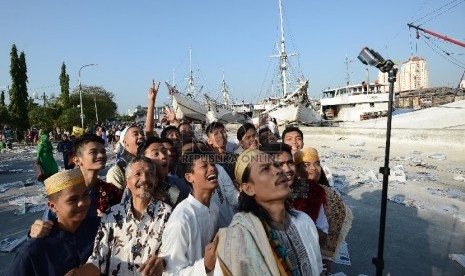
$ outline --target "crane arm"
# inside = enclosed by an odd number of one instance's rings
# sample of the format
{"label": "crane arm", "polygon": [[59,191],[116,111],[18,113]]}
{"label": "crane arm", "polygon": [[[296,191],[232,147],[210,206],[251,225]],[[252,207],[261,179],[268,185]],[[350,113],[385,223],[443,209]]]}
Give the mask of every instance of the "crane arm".
{"label": "crane arm", "polygon": [[448,37],[431,31],[426,29],[420,28],[419,26],[415,26],[412,24],[406,24],[410,27],[408,28],[413,28],[417,30],[417,31],[421,31],[425,33],[429,34],[444,40],[460,46],[463,47],[465,47],[465,43],[459,41]]}

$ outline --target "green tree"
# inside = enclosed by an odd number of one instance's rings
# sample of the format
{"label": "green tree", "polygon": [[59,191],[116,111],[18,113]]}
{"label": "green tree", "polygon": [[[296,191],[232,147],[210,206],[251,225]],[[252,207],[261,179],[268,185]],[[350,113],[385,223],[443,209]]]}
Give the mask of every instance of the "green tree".
{"label": "green tree", "polygon": [[2,90],[0,96],[0,106],[3,107],[5,106],[5,91]]}
{"label": "green tree", "polygon": [[69,76],[66,72],[66,66],[64,62],[63,62],[61,67],[61,71],[60,78],[59,76],[61,90],[60,99],[63,104],[63,106],[68,107],[70,102],[69,99],[69,80],[70,80]]}
{"label": "green tree", "polygon": [[57,109],[53,108],[36,105],[30,110],[28,114],[31,125],[40,129],[42,129],[47,130],[46,134],[50,130],[54,129],[57,125],[56,118],[58,118],[59,112]]}
{"label": "green tree", "polygon": [[[96,116],[95,103],[97,106],[97,110],[99,123],[100,123],[108,119],[114,119],[117,115],[117,105],[114,101],[114,97],[113,93],[106,91],[103,87],[93,86],[86,86],[82,85],[82,100],[84,117],[85,127],[93,125],[96,123]],[[79,88],[75,88],[70,96],[70,100],[71,106],[75,106],[75,108],[80,104]],[[80,116],[77,117],[80,119]]]}
{"label": "green tree", "polygon": [[29,126],[28,119],[28,112],[27,108],[28,104],[28,100],[27,83],[28,82],[26,60],[24,52],[21,52],[19,58],[17,54],[17,49],[14,43],[11,50],[11,56],[10,73],[12,81],[12,85],[10,91],[10,103],[8,109],[12,125],[17,128],[24,129]]}
{"label": "green tree", "polygon": [[62,111],[62,112],[56,121],[57,126],[63,129],[67,129],[71,132],[73,126],[81,126],[80,113],[80,109],[76,107],[71,107]]}
{"label": "green tree", "polygon": [[0,125],[4,125],[9,123],[9,116],[7,107],[5,103],[5,91],[2,90],[0,96]]}
{"label": "green tree", "polygon": [[121,121],[130,123],[134,122],[134,117],[126,114],[127,115],[120,115],[120,119]]}

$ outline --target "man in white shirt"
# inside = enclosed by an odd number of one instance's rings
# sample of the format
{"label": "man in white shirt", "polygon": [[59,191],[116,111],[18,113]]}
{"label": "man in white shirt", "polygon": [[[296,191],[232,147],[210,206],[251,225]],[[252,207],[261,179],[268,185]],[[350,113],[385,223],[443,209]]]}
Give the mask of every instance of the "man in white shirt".
{"label": "man in white shirt", "polygon": [[211,200],[213,193],[218,185],[218,172],[214,164],[209,161],[213,158],[207,153],[196,149],[182,156],[181,162],[185,176],[186,181],[192,186],[192,193],[183,201],[177,205],[169,219],[162,239],[161,256],[164,256],[166,263],[165,275],[210,275],[215,267],[216,257],[216,247],[218,240],[215,236],[217,229],[218,215],[219,211],[217,205]]}

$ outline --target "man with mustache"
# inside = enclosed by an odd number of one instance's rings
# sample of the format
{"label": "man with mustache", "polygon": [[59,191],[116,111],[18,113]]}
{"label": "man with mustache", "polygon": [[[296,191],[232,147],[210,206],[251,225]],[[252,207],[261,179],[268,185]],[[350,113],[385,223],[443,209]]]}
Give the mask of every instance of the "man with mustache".
{"label": "man with mustache", "polygon": [[296,211],[290,207],[287,200],[291,193],[288,178],[277,164],[274,157],[255,149],[248,149],[239,155],[235,168],[236,179],[240,192],[238,213],[235,214],[229,227],[220,229],[217,250],[217,264],[214,270],[220,270],[225,275],[320,275],[323,269],[320,252],[317,241],[318,237],[316,228],[310,217],[302,212]]}
{"label": "man with mustache", "polygon": [[125,170],[126,185],[132,195],[130,200],[112,207],[103,217],[95,241],[93,253],[85,265],[72,271],[76,275],[132,275],[140,272],[144,275],[162,275],[164,261],[158,257],[161,240],[167,220],[171,213],[171,207],[161,201],[154,199],[152,195],[156,185],[155,167],[149,159],[143,156],[136,157],[129,162]]}
{"label": "man with mustache", "polygon": [[296,170],[293,159],[290,146],[286,144],[280,143],[273,143],[262,149],[266,153],[268,153],[272,157],[274,161],[276,166],[280,168],[283,171],[287,178],[289,187],[293,188],[292,187],[294,183],[296,174]]}

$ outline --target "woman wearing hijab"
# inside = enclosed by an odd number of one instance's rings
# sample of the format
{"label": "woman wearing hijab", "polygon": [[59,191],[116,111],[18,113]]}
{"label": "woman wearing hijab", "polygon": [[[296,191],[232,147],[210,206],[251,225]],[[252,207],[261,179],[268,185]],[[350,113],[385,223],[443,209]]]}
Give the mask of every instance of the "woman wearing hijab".
{"label": "woman wearing hijab", "polygon": [[45,175],[45,179],[58,172],[58,167],[56,162],[53,156],[53,147],[46,134],[42,134],[39,138],[39,143],[37,147],[37,159],[43,170]]}
{"label": "woman wearing hijab", "polygon": [[323,271],[322,260],[318,240],[318,235],[315,225],[308,215],[299,211],[291,210],[287,202],[291,192],[288,179],[282,170],[276,165],[271,156],[256,149],[246,150],[238,157],[235,168],[235,176],[240,189],[238,213],[234,216],[230,226],[219,231],[219,241],[217,249],[217,269],[221,269],[222,275],[319,275]]}

